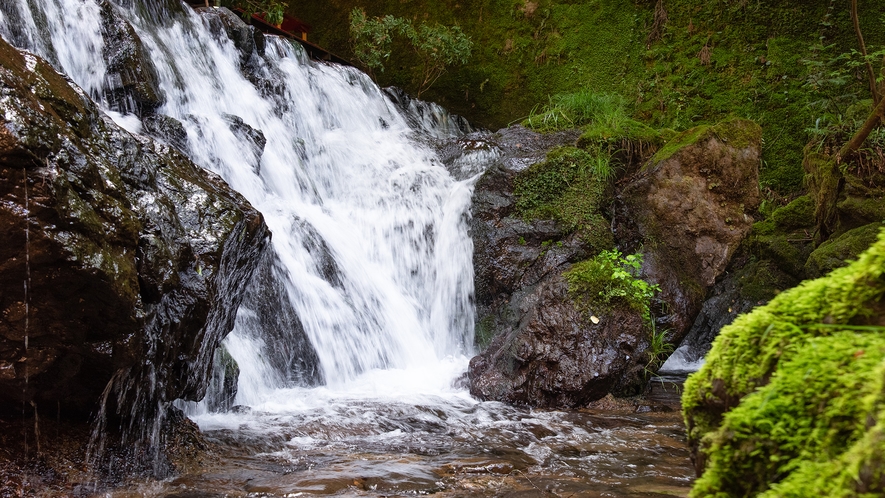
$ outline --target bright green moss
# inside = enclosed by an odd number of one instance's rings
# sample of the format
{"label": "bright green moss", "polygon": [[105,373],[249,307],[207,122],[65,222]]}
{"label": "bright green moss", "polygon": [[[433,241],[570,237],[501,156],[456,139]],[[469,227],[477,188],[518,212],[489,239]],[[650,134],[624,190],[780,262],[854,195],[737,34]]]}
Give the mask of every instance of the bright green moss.
{"label": "bright green moss", "polygon": [[[804,461],[817,462],[810,455],[819,455],[824,462],[837,457],[862,435],[852,423],[865,427],[866,415],[856,404],[867,392],[874,379],[869,374],[882,360],[883,334],[874,330],[855,333],[850,327],[878,322],[885,297],[885,232],[881,232],[875,244],[853,263],[817,280],[808,281],[778,295],[767,305],[739,317],[717,337],[703,367],[686,381],[683,397],[683,410],[691,442],[701,445],[701,452],[709,455],[709,475],[700,480],[693,496],[746,496],[765,489],[773,482],[802,467]],[[789,420],[771,419],[781,410]],[[789,434],[798,429],[805,430],[798,439]],[[758,475],[753,482],[738,484],[752,475]],[[807,443],[811,449],[805,453],[798,447]],[[846,330],[839,330],[838,324],[845,324]],[[770,445],[762,439],[773,439]]]}
{"label": "bright green moss", "polygon": [[875,373],[875,385],[871,390],[879,394],[863,399],[864,412],[870,415],[867,426],[874,421],[875,425],[870,428],[843,453],[836,458],[820,461],[811,461],[807,460],[800,462],[798,468],[782,481],[773,484],[770,490],[760,494],[760,498],[803,498],[815,496],[834,498],[866,498],[879,497],[885,494],[885,401],[883,381],[885,370],[881,365]]}
{"label": "bright green moss", "polygon": [[656,164],[670,158],[677,152],[686,146],[694,144],[709,132],[710,126],[706,125],[702,125],[690,129],[678,134],[665,144],[650,160],[649,164]]}
{"label": "bright green moss", "polygon": [[772,214],[770,219],[774,226],[783,231],[795,230],[796,229],[813,227],[814,223],[814,212],[815,208],[813,199],[806,194],[795,199],[787,205],[777,209]]}
{"label": "bright green moss", "polygon": [[732,118],[713,125],[703,125],[695,127],[678,134],[667,142],[652,158],[648,164],[653,165],[668,159],[685,147],[692,145],[712,134],[719,140],[735,148],[740,149],[761,143],[761,128],[756,124],[748,120]]}
{"label": "bright green moss", "polygon": [[706,471],[695,484],[691,496],[753,496],[806,465],[815,465],[839,458],[852,444],[863,437],[868,409],[862,400],[873,393],[881,374],[879,367],[885,358],[885,336],[875,333],[845,331],[783,346],[784,352],[789,358],[782,361],[769,384],[745,397],[738,406],[726,414],[719,429],[704,438],[710,457]]}

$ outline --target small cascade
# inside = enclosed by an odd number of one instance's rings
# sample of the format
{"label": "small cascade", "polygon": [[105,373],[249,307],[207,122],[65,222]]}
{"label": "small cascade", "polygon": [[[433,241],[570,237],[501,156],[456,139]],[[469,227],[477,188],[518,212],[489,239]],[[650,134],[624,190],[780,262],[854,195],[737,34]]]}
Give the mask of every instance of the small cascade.
{"label": "small cascade", "polygon": [[[347,390],[373,371],[450,371],[453,363],[464,367],[474,341],[472,244],[466,233],[472,185],[482,168],[460,164],[454,177],[440,159],[434,145],[473,131],[465,120],[447,115],[440,107],[411,99],[394,89],[381,90],[364,74],[352,68],[309,61],[299,45],[271,36],[246,54],[225,33],[237,20],[213,21],[222,11],[210,11],[202,16],[172,1],[162,14],[123,0],[8,0],[0,10],[0,36],[43,57],[83,88],[117,123],[131,132],[148,134],[182,150],[196,163],[218,174],[260,210],[273,233],[273,249],[252,281],[232,332],[216,355],[216,369],[208,398],[200,403],[179,403],[192,415],[259,403],[279,389],[320,387]],[[143,53],[150,58],[141,68],[152,88],[133,87],[119,65]],[[127,35],[132,42],[127,48],[117,46]]]}

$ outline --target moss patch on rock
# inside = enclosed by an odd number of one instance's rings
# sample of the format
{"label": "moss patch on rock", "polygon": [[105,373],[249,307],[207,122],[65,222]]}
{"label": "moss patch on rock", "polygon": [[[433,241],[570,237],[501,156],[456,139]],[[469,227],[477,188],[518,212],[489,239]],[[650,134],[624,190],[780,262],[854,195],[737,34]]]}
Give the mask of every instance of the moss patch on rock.
{"label": "moss patch on rock", "polygon": [[857,258],[859,254],[871,246],[876,240],[877,236],[885,224],[881,222],[876,222],[857,228],[848,231],[823,243],[810,254],[805,264],[805,272],[807,276],[813,278],[821,276],[839,267],[845,266],[849,261]]}
{"label": "moss patch on rock", "polygon": [[566,232],[578,231],[582,239],[597,251],[614,246],[609,224],[599,211],[605,198],[608,181],[605,171],[610,167],[607,158],[592,155],[583,150],[572,147],[561,147],[550,152],[545,161],[533,165],[518,175],[514,181],[515,206],[517,215],[527,219],[551,219],[557,221]]}
{"label": "moss patch on rock", "polygon": [[733,118],[714,125],[701,125],[677,134],[668,141],[664,145],[649,161],[650,166],[668,159],[684,148],[707,138],[712,134],[718,139],[736,149],[743,149],[760,143],[762,134],[761,127],[749,120]]}
{"label": "moss patch on rock", "polygon": [[[854,262],[819,279],[806,282],[777,296],[767,305],[737,319],[721,331],[703,367],[686,381],[683,397],[683,409],[691,444],[699,446],[698,465],[707,467],[692,496],[746,496],[767,490],[776,482],[788,482],[793,473],[809,476],[805,466],[823,465],[838,474],[834,467],[845,459],[858,460],[848,452],[882,452],[881,439],[866,422],[870,413],[861,400],[878,392],[874,387],[881,377],[880,365],[885,357],[885,342],[882,338],[882,313],[885,308],[885,232]],[[880,462],[871,470],[882,473]],[[856,444],[866,444],[865,449],[853,449]]]}

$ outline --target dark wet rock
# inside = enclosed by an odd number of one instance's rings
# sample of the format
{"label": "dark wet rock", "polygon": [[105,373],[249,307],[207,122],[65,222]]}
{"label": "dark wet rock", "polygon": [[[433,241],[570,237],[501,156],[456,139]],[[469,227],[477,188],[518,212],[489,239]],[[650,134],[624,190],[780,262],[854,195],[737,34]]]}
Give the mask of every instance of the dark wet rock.
{"label": "dark wet rock", "polygon": [[215,8],[200,7],[196,10],[208,24],[211,33],[220,40],[226,38],[232,42],[240,55],[240,63],[242,68],[249,68],[257,64],[256,57],[263,57],[265,52],[265,41],[264,34],[253,26],[247,24],[236,14],[225,7]]}
{"label": "dark wet rock", "polygon": [[187,150],[188,144],[188,139],[187,132],[183,124],[176,119],[166,115],[160,114],[152,114],[142,119],[142,133],[171,145],[183,152]]}
{"label": "dark wet rock", "polygon": [[701,126],[679,134],[664,146],[619,193],[615,230],[616,240],[630,251],[640,250],[644,253],[643,275],[646,280],[661,287],[660,299],[666,311],[657,325],[668,329],[668,341],[678,344],[689,330],[709,291],[726,269],[742,241],[750,232],[753,221],[752,215],[759,203],[758,176],[761,148],[761,128],[750,120],[733,119],[714,126]]}
{"label": "dark wet rock", "polygon": [[780,270],[768,260],[758,261],[747,255],[738,254],[724,275],[710,290],[699,312],[680,345],[680,353],[685,361],[696,361],[704,357],[709,350],[713,341],[723,327],[733,322],[739,315],[751,311],[754,307],[765,304],[778,292],[799,284],[797,280]]}
{"label": "dark wet rock", "polygon": [[229,114],[223,114],[223,117],[232,133],[236,136],[239,141],[248,143],[250,147],[248,151],[242,151],[244,154],[248,152],[250,157],[244,157],[251,165],[256,175],[260,173],[260,159],[262,155],[267,141],[262,131],[254,128],[244,122],[244,120],[238,116]]}
{"label": "dark wet rock", "polygon": [[164,103],[165,99],[159,83],[159,75],[142,42],[132,26],[117,11],[117,7],[108,0],[103,0],[100,4],[102,21],[101,30],[104,40],[103,57],[107,65],[107,77],[104,97],[109,103],[112,109],[125,113],[133,113],[139,116],[147,116]]}
{"label": "dark wet rock", "polygon": [[[546,152],[556,145],[572,143],[576,137],[567,133],[543,136],[515,126],[494,137],[501,156],[476,184],[471,227],[476,280],[477,342],[488,349],[470,362],[471,393],[481,398],[545,407],[585,405],[610,393],[625,397],[643,390],[649,361],[650,333],[639,312],[618,305],[597,317],[598,324],[577,310],[561,275],[575,263],[587,259],[614,243],[606,227],[594,227],[593,242],[549,220],[527,220],[515,217],[514,180],[521,170],[544,159]],[[653,310],[658,326],[666,328],[668,342],[678,343],[689,330],[708,292],[725,270],[753,222],[749,214],[758,206],[759,127],[749,121],[735,120],[712,127],[691,130],[674,138],[641,169],[631,166],[634,175],[617,183],[624,186],[619,194],[615,239],[624,252],[644,252],[643,278],[663,288]]]}
{"label": "dark wet rock", "polygon": [[645,365],[636,347],[646,333],[641,315],[636,312],[616,310],[606,315],[598,324],[594,324],[575,307],[568,295],[567,286],[560,274],[556,273],[536,286],[515,293],[510,311],[519,313],[518,320],[510,332],[496,335],[485,353],[472,359],[470,365],[471,393],[481,398],[542,407],[577,407],[600,398],[617,389],[628,372],[639,364]]}
{"label": "dark wet rock", "polygon": [[279,385],[315,386],[323,383],[323,376],[319,366],[319,358],[305,331],[296,311],[293,307],[285,284],[289,279],[285,269],[280,263],[277,256],[269,251],[262,259],[248,287],[236,319],[236,329],[260,342],[261,356],[267,359],[277,377],[272,383]]}
{"label": "dark wet rock", "polygon": [[441,141],[435,145],[438,156],[450,174],[458,181],[462,181],[484,172],[490,162],[493,162],[500,157],[502,153],[498,146],[495,136],[487,132],[480,131]]}
{"label": "dark wet rock", "polygon": [[475,295],[477,311],[477,340],[481,346],[486,346],[493,336],[511,330],[516,324],[519,315],[509,309],[512,294],[522,287],[537,284],[542,276],[563,271],[566,263],[578,261],[586,257],[586,251],[576,237],[568,238],[562,245],[554,244],[547,250],[541,246],[545,241],[558,240],[569,235],[552,221],[535,220],[528,222],[514,215],[515,199],[513,193],[513,181],[517,174],[532,164],[542,161],[551,147],[573,142],[578,136],[577,132],[548,135],[539,134],[519,126],[502,130],[491,139],[501,153],[475,186],[471,209],[472,217],[469,229],[474,246]]}
{"label": "dark wet rock", "polygon": [[136,426],[162,416],[166,403],[178,398],[198,400],[205,394],[214,350],[231,328],[245,287],[266,247],[269,234],[260,214],[220,179],[193,164],[174,148],[129,133],[114,124],[77,88],[44,61],[0,42],[0,82],[3,108],[9,110],[0,129],[0,275],[0,406],[10,410],[32,402],[40,409],[67,417],[84,417],[97,412],[104,392],[107,400],[105,423],[116,414]]}
{"label": "dark wet rock", "polygon": [[213,412],[226,412],[232,409],[238,390],[238,380],[240,372],[239,366],[225,346],[221,345],[216,349],[213,362],[214,366],[205,398],[207,408]]}
{"label": "dark wet rock", "polygon": [[644,357],[636,350],[645,334],[641,316],[634,312],[614,311],[596,325],[586,315],[578,311],[569,296],[562,275],[572,264],[592,256],[590,249],[577,233],[571,233],[552,220],[526,220],[516,216],[513,182],[519,172],[544,159],[552,147],[575,142],[578,131],[542,135],[517,126],[501,131],[492,138],[501,155],[476,184],[470,229],[473,241],[477,316],[477,341],[486,351],[471,360],[469,372],[472,393],[481,398],[535,406],[580,406],[616,390],[630,390],[625,378],[633,378],[644,366]]}

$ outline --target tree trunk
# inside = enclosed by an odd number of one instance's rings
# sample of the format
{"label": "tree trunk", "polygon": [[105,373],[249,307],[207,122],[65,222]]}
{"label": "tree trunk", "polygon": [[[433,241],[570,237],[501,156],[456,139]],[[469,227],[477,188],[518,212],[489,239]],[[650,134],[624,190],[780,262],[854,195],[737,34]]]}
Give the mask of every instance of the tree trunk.
{"label": "tree trunk", "polygon": [[868,58],[868,54],[862,34],[857,9],[857,0],[851,0],[851,17],[862,56],[864,57],[864,62],[867,70],[871,94],[875,105],[879,103],[880,98],[876,81],[876,77],[871,63]]}

